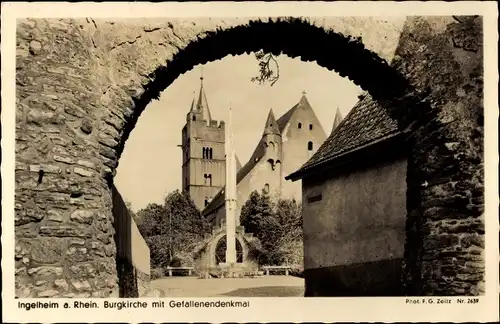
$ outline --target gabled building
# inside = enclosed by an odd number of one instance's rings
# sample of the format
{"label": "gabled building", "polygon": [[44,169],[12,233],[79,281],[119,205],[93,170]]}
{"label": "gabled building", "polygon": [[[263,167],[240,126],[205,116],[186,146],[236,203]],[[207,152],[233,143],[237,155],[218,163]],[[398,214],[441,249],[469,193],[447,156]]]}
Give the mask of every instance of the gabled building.
{"label": "gabled building", "polygon": [[[271,108],[263,127],[262,136],[248,162],[238,169],[237,176],[237,215],[239,215],[243,205],[254,190],[267,192],[274,201],[280,198],[293,198],[300,202],[302,193],[300,183],[285,182],[284,176],[299,168],[308,160],[325,140],[326,135],[318,119],[304,92],[299,102],[277,120]],[[216,228],[224,224],[225,211],[224,198],[224,191],[222,187],[203,210],[203,214]],[[237,220],[239,226],[239,216]],[[337,119],[342,118],[338,115]]]}
{"label": "gabled building", "polygon": [[370,96],[366,95],[337,126],[313,156],[298,170],[287,176],[287,180],[302,181],[303,226],[304,236],[304,273],[306,288],[305,296],[394,296],[402,294],[401,273],[406,234],[406,177],[408,156],[405,133]]}

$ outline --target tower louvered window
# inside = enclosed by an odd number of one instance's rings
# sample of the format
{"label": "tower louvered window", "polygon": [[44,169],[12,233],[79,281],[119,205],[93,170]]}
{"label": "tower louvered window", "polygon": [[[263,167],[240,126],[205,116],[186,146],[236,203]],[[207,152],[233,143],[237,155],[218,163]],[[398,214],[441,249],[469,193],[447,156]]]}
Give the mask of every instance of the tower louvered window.
{"label": "tower louvered window", "polygon": [[213,157],[213,150],[212,148],[204,147],[202,153],[203,159],[212,159]]}

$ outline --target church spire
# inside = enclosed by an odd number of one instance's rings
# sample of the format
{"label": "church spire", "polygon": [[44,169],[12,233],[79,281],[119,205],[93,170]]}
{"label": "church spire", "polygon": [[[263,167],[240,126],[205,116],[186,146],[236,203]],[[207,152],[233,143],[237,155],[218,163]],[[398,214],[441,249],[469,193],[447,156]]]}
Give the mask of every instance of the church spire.
{"label": "church spire", "polygon": [[196,105],[196,110],[201,113],[202,113],[203,119],[208,122],[212,121],[211,120],[211,116],[209,108],[208,103],[204,89],[203,84],[204,77],[201,74],[200,81],[200,90],[198,98]]}
{"label": "church spire", "polygon": [[266,122],[263,135],[274,134],[280,134],[278,126],[272,109],[270,109]]}
{"label": "church spire", "polygon": [[343,118],[341,114],[340,110],[337,106],[337,110],[334,119],[333,127],[332,128],[332,132],[336,129],[341,122]]}
{"label": "church spire", "polygon": [[302,93],[302,96],[299,102],[299,105],[305,108],[307,108],[312,109],[310,104],[306,96],[306,92],[305,89]]}
{"label": "church spire", "polygon": [[195,99],[195,91],[193,91],[193,99],[191,105],[190,112],[196,112]]}

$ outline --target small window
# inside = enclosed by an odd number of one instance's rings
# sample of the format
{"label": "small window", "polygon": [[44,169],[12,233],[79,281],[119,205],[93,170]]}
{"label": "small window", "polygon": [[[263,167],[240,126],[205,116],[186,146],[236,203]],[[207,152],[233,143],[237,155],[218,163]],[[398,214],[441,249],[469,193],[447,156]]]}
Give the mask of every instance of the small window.
{"label": "small window", "polygon": [[205,186],[212,186],[212,175],[210,174],[204,174]]}
{"label": "small window", "polygon": [[301,129],[302,125],[301,123],[298,123],[298,128]]}
{"label": "small window", "polygon": [[311,123],[309,126],[309,130],[312,130],[313,129],[313,125]]}
{"label": "small window", "polygon": [[314,202],[321,201],[322,199],[322,195],[320,194],[317,195],[308,197],[307,200],[308,203],[312,203]]}
{"label": "small window", "polygon": [[311,151],[313,150],[313,143],[314,142],[310,141],[308,143],[308,150]]}
{"label": "small window", "polygon": [[192,118],[193,121],[196,121],[196,116],[193,115]]}
{"label": "small window", "polygon": [[205,199],[204,204],[204,206],[207,206],[209,202],[208,199]]}

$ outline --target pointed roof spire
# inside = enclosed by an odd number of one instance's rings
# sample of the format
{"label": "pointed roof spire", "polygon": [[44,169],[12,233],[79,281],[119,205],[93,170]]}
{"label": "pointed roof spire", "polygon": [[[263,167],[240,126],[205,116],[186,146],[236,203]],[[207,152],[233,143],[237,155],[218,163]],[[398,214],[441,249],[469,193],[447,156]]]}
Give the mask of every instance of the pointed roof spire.
{"label": "pointed roof spire", "polygon": [[270,134],[280,134],[280,132],[272,109],[270,109],[266,122],[263,135]]}
{"label": "pointed roof spire", "polygon": [[193,99],[191,105],[190,112],[196,112],[195,99],[195,92],[193,89]]}
{"label": "pointed roof spire", "polygon": [[196,109],[197,111],[202,113],[203,119],[210,123],[211,119],[211,116],[206,96],[203,85],[203,73],[200,78],[200,90],[197,103],[196,104]]}
{"label": "pointed roof spire", "polygon": [[307,108],[312,109],[310,104],[307,99],[306,95],[306,91],[305,90],[302,92],[302,96],[299,102],[299,105],[305,108]]}
{"label": "pointed roof spire", "polygon": [[341,114],[340,110],[337,106],[337,110],[334,119],[333,127],[332,128],[332,132],[336,129],[341,122],[343,118]]}

